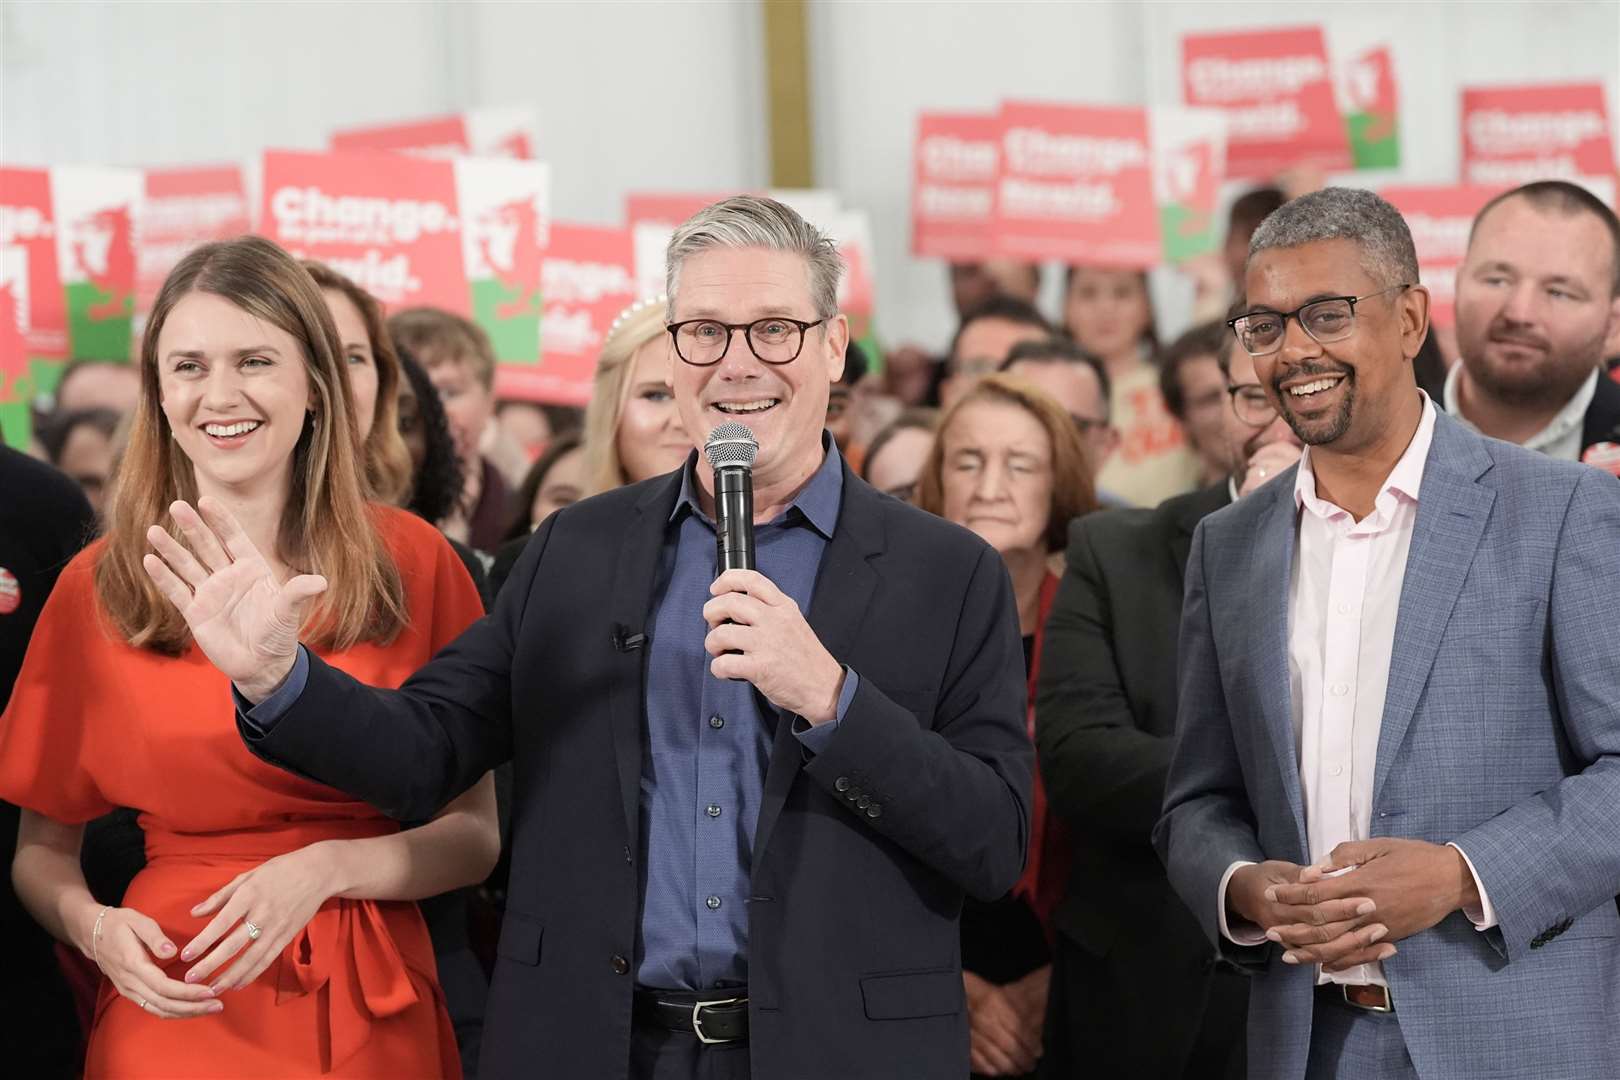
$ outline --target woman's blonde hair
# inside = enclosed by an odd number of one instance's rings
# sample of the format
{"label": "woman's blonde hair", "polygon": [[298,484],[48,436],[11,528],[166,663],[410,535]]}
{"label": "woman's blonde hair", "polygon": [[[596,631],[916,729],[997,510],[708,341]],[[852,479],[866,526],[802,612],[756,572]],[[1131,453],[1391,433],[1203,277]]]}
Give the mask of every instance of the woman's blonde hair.
{"label": "woman's blonde hair", "polygon": [[347,277],[323,263],[304,259],[301,264],[321,289],[339,292],[350,300],[361,315],[377,374],[376,402],[370,431],[362,433],[365,473],[373,498],[401,507],[408,499],[412,485],[412,464],[409,451],[399,431],[398,402],[402,371],[396,350],[384,325],[381,305],[371,294]]}
{"label": "woman's blonde hair", "polygon": [[918,507],[943,518],[944,514],[943,474],[946,438],[955,419],[968,406],[988,402],[1013,405],[1024,409],[1046,430],[1052,448],[1052,484],[1047,524],[1043,539],[1047,553],[1065,550],[1069,527],[1073,519],[1097,508],[1092,474],[1083,441],[1071,416],[1053,399],[1036,385],[1008,374],[996,374],[980,379],[944,413],[937,427],[935,440],[919,479],[916,500]]}
{"label": "woman's blonde hair", "polygon": [[292,455],[291,487],[278,531],[276,555],[296,572],[324,574],[329,583],[304,630],[313,646],[342,649],[363,641],[387,643],[406,623],[403,585],[367,500],[349,381],[335,325],[316,282],[288,253],[268,240],[252,236],[200,246],[180,261],[163,284],[145,328],[139,356],[141,391],[108,514],[107,542],[95,568],[97,595],[107,617],[131,645],[177,655],[190,645],[190,634],[178,610],[162,595],[141,566],[149,547],[144,533],[152,523],[174,530],[169,507],[176,500],[196,501],[198,494],[193,465],[176,443],[160,402],[158,340],[174,305],[193,292],[211,293],[290,334],[300,345],[313,403]]}
{"label": "woman's blonde hair", "polygon": [[667,299],[663,295],[637,301],[618,316],[606,336],[595,369],[593,391],[584,419],[585,495],[597,494],[629,483],[617,446],[617,432],[631,389],[635,354],[644,345],[660,338],[669,341],[665,320]]}

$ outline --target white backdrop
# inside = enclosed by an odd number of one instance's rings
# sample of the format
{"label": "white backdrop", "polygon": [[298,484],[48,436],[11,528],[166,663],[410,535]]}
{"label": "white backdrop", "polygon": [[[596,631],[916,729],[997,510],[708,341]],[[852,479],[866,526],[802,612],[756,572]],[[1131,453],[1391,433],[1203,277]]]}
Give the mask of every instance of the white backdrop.
{"label": "white backdrop", "polygon": [[[178,3],[6,1],[0,8],[0,160],[14,164],[135,164],[208,163],[249,158],[265,147],[319,148],[333,128],[489,105],[528,105],[540,114],[540,156],[553,164],[554,212],[562,220],[615,224],[627,190],[760,188],[769,183],[760,8],[756,2],[542,3]],[[923,108],[991,108],[1003,98],[1132,104],[1177,101],[1179,38],[1184,32],[1326,22],[1332,43],[1392,43],[1401,102],[1403,179],[1438,182],[1454,179],[1458,156],[1458,88],[1465,84],[1604,79],[1612,118],[1620,111],[1620,2],[1368,2],[1299,8],[1254,2],[827,2],[810,7],[813,120],[818,182],[873,214],[880,326],[886,338],[940,346],[952,329],[942,266],[908,257],[910,158],[915,114]],[[1383,183],[1391,177],[1361,173],[1360,182]]]}

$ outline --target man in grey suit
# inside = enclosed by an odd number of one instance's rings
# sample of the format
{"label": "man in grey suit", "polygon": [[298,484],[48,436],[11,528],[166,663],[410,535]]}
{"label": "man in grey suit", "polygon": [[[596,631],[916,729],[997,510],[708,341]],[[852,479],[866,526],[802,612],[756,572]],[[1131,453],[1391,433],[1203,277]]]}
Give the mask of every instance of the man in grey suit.
{"label": "man in grey suit", "polygon": [[1255,494],[1203,520],[1192,542],[1181,631],[1178,738],[1155,842],[1174,886],[1224,954],[1252,968],[1248,1045],[1251,1078],[1529,1078],[1549,1080],[1620,1076],[1620,923],[1612,898],[1620,889],[1620,621],[1620,490],[1602,473],[1478,436],[1438,412],[1417,388],[1410,365],[1427,330],[1428,302],[1405,221],[1370,192],[1328,188],[1288,203],[1254,234],[1245,279],[1247,311],[1230,322],[1278,409],[1308,448],[1301,462]]}

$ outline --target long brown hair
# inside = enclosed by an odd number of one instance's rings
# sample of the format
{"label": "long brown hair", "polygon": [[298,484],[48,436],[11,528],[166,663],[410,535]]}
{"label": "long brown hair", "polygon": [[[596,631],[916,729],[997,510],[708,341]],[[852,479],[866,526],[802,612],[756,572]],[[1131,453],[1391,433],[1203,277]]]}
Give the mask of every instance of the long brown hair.
{"label": "long brown hair", "polygon": [[990,402],[1015,405],[1027,411],[1046,431],[1052,448],[1052,486],[1044,541],[1047,553],[1065,550],[1070,523],[1076,518],[1097,508],[1093,479],[1082,437],[1069,414],[1043,390],[1011,374],[994,374],[978,381],[946,411],[938,425],[936,437],[918,482],[916,505],[938,516],[944,516],[943,472],[946,437],[951,425],[963,409],[976,403]]}
{"label": "long brown hair", "polygon": [[314,404],[293,452],[291,488],[278,530],[277,554],[291,569],[325,575],[330,585],[318,601],[305,630],[314,646],[341,649],[363,641],[390,642],[406,623],[403,584],[366,499],[348,376],[334,322],[315,281],[289,254],[268,240],[252,236],[200,246],[180,261],[161,288],[144,331],[139,362],[142,387],[107,518],[107,543],[94,571],[98,597],[105,614],[131,645],[177,655],[190,645],[190,634],[178,610],[159,591],[141,566],[149,547],[144,532],[152,524],[175,528],[168,506],[178,498],[195,502],[198,492],[192,463],[178,448],[160,404],[157,342],[168,317],[180,299],[195,291],[216,295],[290,334],[299,342]]}
{"label": "long brown hair", "polygon": [[377,374],[377,398],[370,432],[361,433],[366,477],[374,497],[397,507],[407,502],[412,484],[412,464],[409,451],[399,431],[398,408],[401,368],[397,352],[384,324],[381,305],[373,296],[349,278],[323,263],[304,259],[301,264],[322,290],[337,291],[349,299],[361,315]]}

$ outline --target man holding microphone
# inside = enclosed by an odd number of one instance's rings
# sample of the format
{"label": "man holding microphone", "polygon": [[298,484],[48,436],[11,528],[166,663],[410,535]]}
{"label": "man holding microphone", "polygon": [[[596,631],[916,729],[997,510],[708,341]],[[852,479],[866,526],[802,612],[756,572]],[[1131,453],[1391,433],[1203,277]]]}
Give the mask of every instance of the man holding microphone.
{"label": "man holding microphone", "polygon": [[237,684],[242,735],[262,758],[355,794],[401,819],[425,818],[499,761],[515,762],[511,896],[491,990],[481,1074],[491,1076],[711,1078],[960,1077],[968,1062],[956,920],[964,892],[993,900],[1017,881],[1027,845],[1032,754],[1024,729],[1022,652],[1010,587],[996,553],[966,532],[878,494],[848,471],[823,428],[829,387],[840,375],[849,330],[834,301],[841,263],[830,241],[781,203],[745,195],[709,206],[675,232],[667,257],[675,391],[685,428],[701,443],[720,424],[742,424],[759,444],[752,477],[757,570],[717,571],[714,476],[693,457],[679,472],[578,503],[543,523],[492,613],[395,692],[372,690],[327,667],[296,641],[322,580],[308,575],[277,583],[226,513],[210,505],[175,510],[186,544],[154,527],[148,571],[185,615],[200,648]]}

